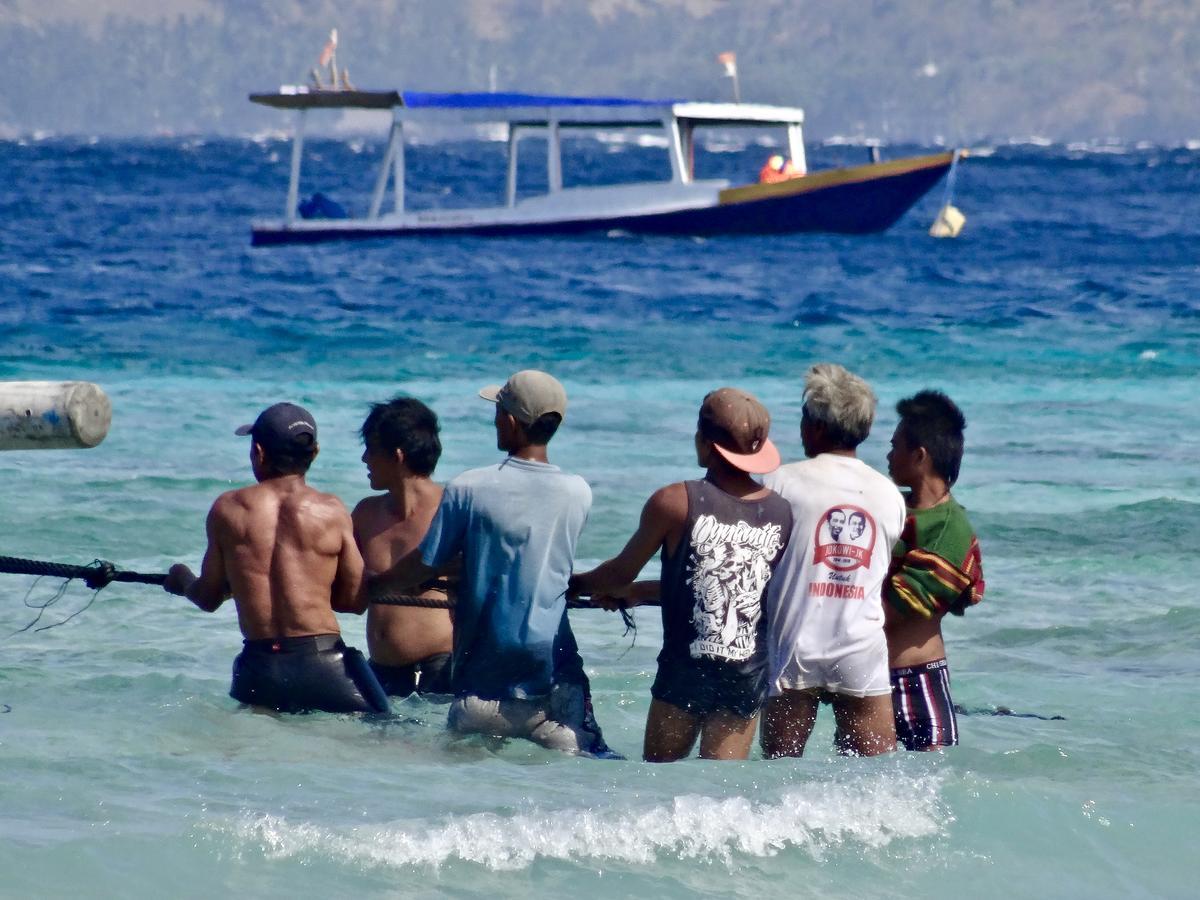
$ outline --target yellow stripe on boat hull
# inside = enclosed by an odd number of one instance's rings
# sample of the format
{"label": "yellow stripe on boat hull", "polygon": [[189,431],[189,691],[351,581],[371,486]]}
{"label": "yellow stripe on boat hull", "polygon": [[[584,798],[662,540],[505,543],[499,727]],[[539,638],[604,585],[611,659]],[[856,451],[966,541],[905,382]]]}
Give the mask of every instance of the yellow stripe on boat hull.
{"label": "yellow stripe on boat hull", "polygon": [[852,167],[824,170],[782,182],[750,185],[722,190],[718,195],[719,205],[724,205],[791,196],[835,186],[867,182],[874,180],[902,175],[928,168],[947,167],[953,162],[953,151],[942,153],[901,159]]}

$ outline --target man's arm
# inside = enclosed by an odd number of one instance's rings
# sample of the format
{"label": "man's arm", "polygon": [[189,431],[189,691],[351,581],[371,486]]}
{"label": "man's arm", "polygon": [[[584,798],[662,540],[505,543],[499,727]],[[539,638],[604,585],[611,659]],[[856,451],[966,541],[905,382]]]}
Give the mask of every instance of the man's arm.
{"label": "man's arm", "polygon": [[224,527],[224,518],[221,513],[222,499],[218,498],[211,509],[206,520],[207,546],[199,577],[193,574],[190,568],[182,563],[171,566],[163,588],[170,593],[186,597],[204,612],[215,612],[230,595],[220,538]]}
{"label": "man's arm", "polygon": [[[337,564],[337,568],[331,588],[331,607],[336,612],[351,613],[360,615],[367,610],[367,597],[364,581],[364,563],[355,538],[354,527],[350,516],[340,508],[342,523],[342,542]],[[340,501],[334,500],[337,504],[341,507]]]}
{"label": "man's arm", "polygon": [[573,575],[569,583],[570,595],[589,594],[610,594],[631,584],[649,560],[658,550],[673,530],[682,527],[687,517],[687,497],[685,485],[676,483],[656,491],[644,506],[638,528],[619,555],[590,571]]}

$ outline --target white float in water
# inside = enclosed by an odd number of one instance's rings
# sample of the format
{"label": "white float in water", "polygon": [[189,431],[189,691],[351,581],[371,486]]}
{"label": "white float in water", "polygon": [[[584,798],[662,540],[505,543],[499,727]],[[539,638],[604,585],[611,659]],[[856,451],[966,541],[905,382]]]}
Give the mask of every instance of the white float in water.
{"label": "white float in water", "polygon": [[948,204],[942,207],[929,232],[930,236],[937,238],[954,238],[958,236],[965,222],[965,216],[957,207]]}
{"label": "white float in water", "polygon": [[91,448],[101,443],[107,435],[112,415],[111,402],[103,390],[93,383],[78,381],[61,382],[39,381],[0,382],[0,450]]}

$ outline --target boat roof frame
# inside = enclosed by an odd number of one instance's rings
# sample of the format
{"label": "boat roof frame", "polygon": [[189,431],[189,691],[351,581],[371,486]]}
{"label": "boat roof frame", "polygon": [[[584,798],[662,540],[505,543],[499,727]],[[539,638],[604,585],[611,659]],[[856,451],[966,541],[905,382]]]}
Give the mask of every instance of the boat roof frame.
{"label": "boat roof frame", "polygon": [[250,94],[251,102],[296,113],[284,223],[294,222],[298,201],[306,116],[310,109],[375,110],[391,112],[388,142],[372,191],[367,220],[378,220],[390,181],[393,191],[395,216],[405,215],[405,124],[409,122],[455,125],[506,124],[508,129],[505,206],[512,209],[517,203],[517,160],[519,139],[533,132],[545,134],[548,191],[551,195],[563,192],[560,132],[573,129],[662,129],[666,134],[673,183],[686,186],[694,181],[694,131],[698,126],[786,128],[790,157],[802,173],[807,169],[802,132],[804,116],[802,108],[735,103],[500,93],[434,93],[387,91],[314,89],[284,85],[275,93]]}
{"label": "boat roof frame", "polygon": [[251,102],[283,110],[334,109],[392,110],[395,120],[437,123],[439,119],[468,124],[504,123],[541,128],[553,123],[561,127],[658,127],[666,117],[695,126],[732,127],[784,127],[803,124],[805,114],[801,108],[756,104],[662,99],[652,100],[612,97],[576,97],[559,95],[467,93],[438,93],[361,90],[317,90],[299,86],[282,86],[278,92],[250,94]]}

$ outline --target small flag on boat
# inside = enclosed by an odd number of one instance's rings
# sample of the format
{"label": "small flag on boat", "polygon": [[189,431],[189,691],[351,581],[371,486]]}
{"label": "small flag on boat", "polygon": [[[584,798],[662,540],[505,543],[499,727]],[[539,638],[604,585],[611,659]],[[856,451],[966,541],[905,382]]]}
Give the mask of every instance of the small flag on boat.
{"label": "small flag on boat", "polygon": [[337,32],[337,28],[331,30],[329,40],[325,46],[319,58],[318,65],[323,67],[329,64],[335,53],[338,41]]}
{"label": "small flag on boat", "polygon": [[740,103],[740,90],[735,53],[731,51],[726,51],[717,55],[716,60],[725,67],[725,76],[732,79],[734,98],[735,102]]}

